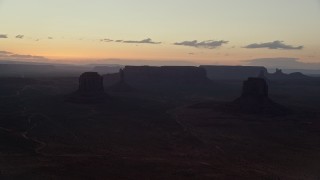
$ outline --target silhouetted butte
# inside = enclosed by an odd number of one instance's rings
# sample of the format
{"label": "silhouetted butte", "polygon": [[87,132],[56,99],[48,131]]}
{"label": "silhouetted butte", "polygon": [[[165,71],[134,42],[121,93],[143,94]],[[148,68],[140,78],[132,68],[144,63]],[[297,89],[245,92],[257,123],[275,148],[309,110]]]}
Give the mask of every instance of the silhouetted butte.
{"label": "silhouetted butte", "polygon": [[97,103],[104,102],[108,96],[107,95],[104,91],[103,81],[103,77],[101,76],[96,72],[85,72],[80,76],[79,81],[79,89],[74,93],[71,96],[68,100],[72,102],[79,103]]}
{"label": "silhouetted butte", "polygon": [[269,98],[268,87],[268,85],[265,79],[261,78],[248,78],[248,80],[244,81],[243,86],[242,93],[241,97],[240,97],[233,102],[233,106],[234,104],[236,106],[236,110],[240,110],[241,112],[250,113],[254,113],[270,115],[278,115],[285,114],[287,113],[287,109],[281,105],[278,104],[273,101]]}

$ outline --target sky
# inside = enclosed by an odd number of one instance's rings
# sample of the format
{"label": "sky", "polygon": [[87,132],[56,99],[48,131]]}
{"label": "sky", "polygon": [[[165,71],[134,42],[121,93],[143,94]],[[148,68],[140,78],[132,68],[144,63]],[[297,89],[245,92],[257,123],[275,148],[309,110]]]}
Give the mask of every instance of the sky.
{"label": "sky", "polygon": [[302,62],[320,62],[320,0],[193,0],[64,0],[0,0],[0,59],[36,61],[49,61],[54,60],[60,62],[79,61],[92,62],[103,59],[149,60],[190,61],[200,64],[242,64],[246,60],[264,58],[289,58],[298,59]]}

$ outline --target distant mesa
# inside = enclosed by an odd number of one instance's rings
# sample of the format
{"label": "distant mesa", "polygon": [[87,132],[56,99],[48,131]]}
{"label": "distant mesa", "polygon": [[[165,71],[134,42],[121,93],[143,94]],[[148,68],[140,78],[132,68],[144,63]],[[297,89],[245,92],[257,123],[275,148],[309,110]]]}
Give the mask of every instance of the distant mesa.
{"label": "distant mesa", "polygon": [[97,103],[104,102],[108,97],[108,96],[104,91],[103,81],[103,77],[101,76],[96,72],[85,72],[80,76],[79,81],[79,87],[77,91],[71,95],[68,99],[68,101],[76,103]]}
{"label": "distant mesa", "polygon": [[131,82],[149,82],[154,83],[154,82],[158,83],[163,82],[161,83],[166,83],[175,82],[173,83],[182,82],[199,82],[208,81],[205,70],[202,68],[190,66],[163,66],[159,67],[151,66],[126,66],[124,70],[126,80]]}
{"label": "distant mesa", "polygon": [[284,73],[281,69],[276,69],[276,73],[268,73],[268,71],[265,67],[259,66],[229,66],[207,65],[203,65],[199,67],[205,68],[208,78],[212,80],[239,80],[243,81],[249,78],[250,77],[258,77],[266,79],[267,81],[271,80],[297,80],[306,79],[310,79],[312,78],[301,73],[294,73],[288,74]]}
{"label": "distant mesa", "polygon": [[112,65],[108,66],[95,66],[92,71],[97,72],[101,74],[106,74],[117,73],[122,67],[123,66],[115,65]]}
{"label": "distant mesa", "polygon": [[268,85],[265,79],[261,78],[248,78],[248,80],[244,81],[243,85],[242,94],[240,98],[236,99],[233,103],[234,107],[242,112],[249,113],[272,115],[280,115],[285,114],[289,111],[283,106],[276,103],[269,98],[268,87]]}
{"label": "distant mesa", "polygon": [[276,69],[276,73],[275,71],[274,75],[279,76],[284,76],[285,75],[281,69]]}
{"label": "distant mesa", "polygon": [[313,79],[313,78],[303,74],[299,72],[292,73],[288,74],[284,73],[281,69],[276,69],[276,72],[274,73],[269,73],[267,74],[267,78],[271,80],[302,80]]}
{"label": "distant mesa", "polygon": [[114,74],[105,75],[105,84],[115,90],[119,90],[124,91],[131,90],[130,86],[136,90],[148,90],[160,92],[176,91],[185,90],[204,89],[213,83],[207,78],[205,69],[199,67],[189,66],[162,66],[158,67],[154,66],[126,66],[120,73]]}
{"label": "distant mesa", "polygon": [[250,77],[256,77],[263,72],[265,74],[267,74],[267,70],[265,67],[255,66],[227,66],[209,65],[203,65],[199,67],[205,68],[208,78],[212,80],[245,80]]}

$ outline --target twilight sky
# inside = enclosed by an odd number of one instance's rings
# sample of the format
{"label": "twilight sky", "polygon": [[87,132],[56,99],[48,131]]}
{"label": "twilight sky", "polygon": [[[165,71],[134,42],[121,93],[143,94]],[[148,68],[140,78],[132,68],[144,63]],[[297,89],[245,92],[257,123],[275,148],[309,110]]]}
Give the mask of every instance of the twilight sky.
{"label": "twilight sky", "polygon": [[61,61],[82,60],[87,62],[99,59],[117,58],[122,59],[167,60],[186,60],[204,64],[241,64],[241,60],[284,57],[297,58],[304,62],[320,62],[320,0],[160,0],[27,0],[0,0],[0,59],[26,59],[31,61],[41,59],[53,59]]}

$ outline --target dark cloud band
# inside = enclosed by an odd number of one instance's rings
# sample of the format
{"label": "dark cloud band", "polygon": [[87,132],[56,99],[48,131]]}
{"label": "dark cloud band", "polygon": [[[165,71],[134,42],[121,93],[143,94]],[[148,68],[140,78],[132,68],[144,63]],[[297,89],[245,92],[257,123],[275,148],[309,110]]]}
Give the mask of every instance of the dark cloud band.
{"label": "dark cloud band", "polygon": [[101,42],[113,42],[114,40],[106,38],[104,39],[100,39]]}
{"label": "dark cloud band", "polygon": [[9,37],[5,34],[0,34],[0,38],[3,38],[4,39]]}
{"label": "dark cloud band", "polygon": [[151,40],[153,39],[148,38],[140,41],[134,41],[130,40],[126,41],[122,41],[123,43],[127,43],[140,44],[161,44],[161,42],[155,42]]}
{"label": "dark cloud band", "polygon": [[15,36],[17,39],[23,39],[24,37],[24,35],[19,35]]}
{"label": "dark cloud band", "polygon": [[304,48],[304,46],[294,46],[285,44],[283,41],[276,40],[278,41],[269,42],[265,43],[263,43],[257,44],[259,43],[250,44],[244,47],[244,48],[253,49],[261,48],[274,49],[292,50],[300,50]]}
{"label": "dark cloud band", "polygon": [[230,41],[223,41],[225,40],[218,41],[210,40],[199,42],[196,40],[192,41],[186,41],[173,43],[175,44],[173,45],[186,46],[192,47],[199,48],[214,49],[220,47],[224,44],[226,44]]}

